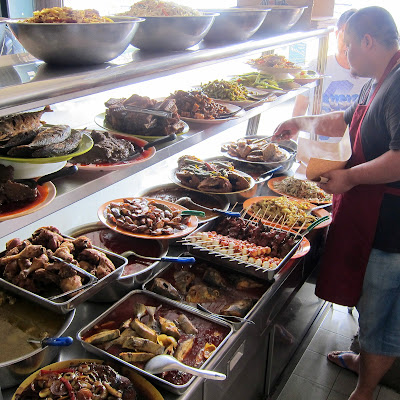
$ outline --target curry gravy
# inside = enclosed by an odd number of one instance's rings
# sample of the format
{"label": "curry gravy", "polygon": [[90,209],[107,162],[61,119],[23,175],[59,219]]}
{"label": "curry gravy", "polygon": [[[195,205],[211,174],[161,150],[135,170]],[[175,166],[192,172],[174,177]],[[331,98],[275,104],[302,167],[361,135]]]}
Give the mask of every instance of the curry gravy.
{"label": "curry gravy", "polygon": [[66,317],[62,315],[56,314],[38,305],[13,295],[9,295],[3,291],[0,291],[0,363],[9,361],[27,355],[41,346],[38,344],[28,343],[26,339],[34,339],[39,340],[45,337],[51,337],[57,335],[64,323]]}

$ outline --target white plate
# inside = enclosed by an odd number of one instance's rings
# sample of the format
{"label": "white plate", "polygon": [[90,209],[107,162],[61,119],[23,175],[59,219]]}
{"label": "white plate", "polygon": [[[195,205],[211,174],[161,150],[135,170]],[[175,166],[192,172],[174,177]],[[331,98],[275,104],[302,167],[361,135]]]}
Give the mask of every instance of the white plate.
{"label": "white plate", "polygon": [[14,169],[14,179],[30,179],[43,176],[57,171],[61,169],[66,165],[67,161],[63,161],[52,163],[39,164],[15,162],[7,160],[0,160],[0,164],[7,166],[12,166]]}

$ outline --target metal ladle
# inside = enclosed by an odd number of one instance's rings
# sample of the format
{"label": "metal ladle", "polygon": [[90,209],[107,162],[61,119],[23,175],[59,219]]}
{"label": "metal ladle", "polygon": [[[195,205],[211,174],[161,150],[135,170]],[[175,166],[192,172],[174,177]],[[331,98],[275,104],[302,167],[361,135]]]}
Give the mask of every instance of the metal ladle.
{"label": "metal ladle", "polygon": [[199,376],[207,379],[218,380],[225,380],[227,375],[215,371],[205,370],[200,369],[191,367],[179,361],[174,357],[169,355],[157,355],[148,361],[143,369],[148,373],[157,374],[162,372],[176,370],[189,373],[193,375]]}
{"label": "metal ladle", "polygon": [[214,212],[220,214],[232,217],[235,217],[239,218],[241,216],[239,212],[226,211],[221,209],[213,208],[212,209],[199,204],[194,202],[190,197],[182,197],[175,201],[176,204],[183,205],[183,206],[188,203],[192,204],[200,208]]}
{"label": "metal ladle", "polygon": [[138,254],[131,250],[127,250],[129,251],[126,251],[121,254],[120,255],[127,258],[133,255],[139,258],[141,258],[150,260],[159,261],[176,262],[184,264],[192,264],[196,261],[194,257],[167,257],[169,256],[161,257],[155,257],[145,256]]}

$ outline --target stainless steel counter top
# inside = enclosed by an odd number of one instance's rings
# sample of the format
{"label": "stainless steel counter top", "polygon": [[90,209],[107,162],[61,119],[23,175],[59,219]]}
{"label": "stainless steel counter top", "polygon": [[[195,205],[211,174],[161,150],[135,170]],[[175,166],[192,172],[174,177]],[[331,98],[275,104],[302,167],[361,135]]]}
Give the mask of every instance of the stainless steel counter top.
{"label": "stainless steel counter top", "polygon": [[249,53],[263,50],[267,50],[284,45],[290,42],[295,43],[306,39],[326,36],[333,29],[329,28],[303,32],[295,32],[283,35],[261,39],[252,39],[242,43],[216,47],[206,46],[202,42],[197,46],[181,52],[157,53],[146,53],[131,46],[120,56],[110,62],[88,67],[62,68],[51,66],[39,61],[29,54],[25,53],[0,57],[0,116],[78,97],[100,92],[123,85],[144,81],[184,70],[192,69],[222,61],[237,58]]}

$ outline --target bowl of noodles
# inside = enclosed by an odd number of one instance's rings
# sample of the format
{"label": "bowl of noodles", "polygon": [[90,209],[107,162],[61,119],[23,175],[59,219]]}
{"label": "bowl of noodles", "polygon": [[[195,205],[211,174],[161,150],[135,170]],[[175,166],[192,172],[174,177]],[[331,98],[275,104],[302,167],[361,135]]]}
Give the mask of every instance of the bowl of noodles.
{"label": "bowl of noodles", "polygon": [[144,22],[140,24],[138,29],[131,42],[132,45],[142,50],[151,51],[177,51],[184,50],[197,44],[203,39],[210,29],[218,13],[210,12],[201,12],[192,8],[165,1],[157,0],[141,0],[133,5],[127,12],[118,15],[112,18],[116,21],[122,21],[140,17],[146,18]]}
{"label": "bowl of noodles", "polygon": [[86,65],[106,62],[120,55],[129,45],[140,23],[144,19],[138,18],[133,18],[129,20],[116,22],[111,18],[100,16],[96,10],[74,10],[68,7],[53,7],[34,12],[34,16],[27,19],[8,20],[7,23],[18,40],[27,51],[35,57],[50,64],[73,65]]}

